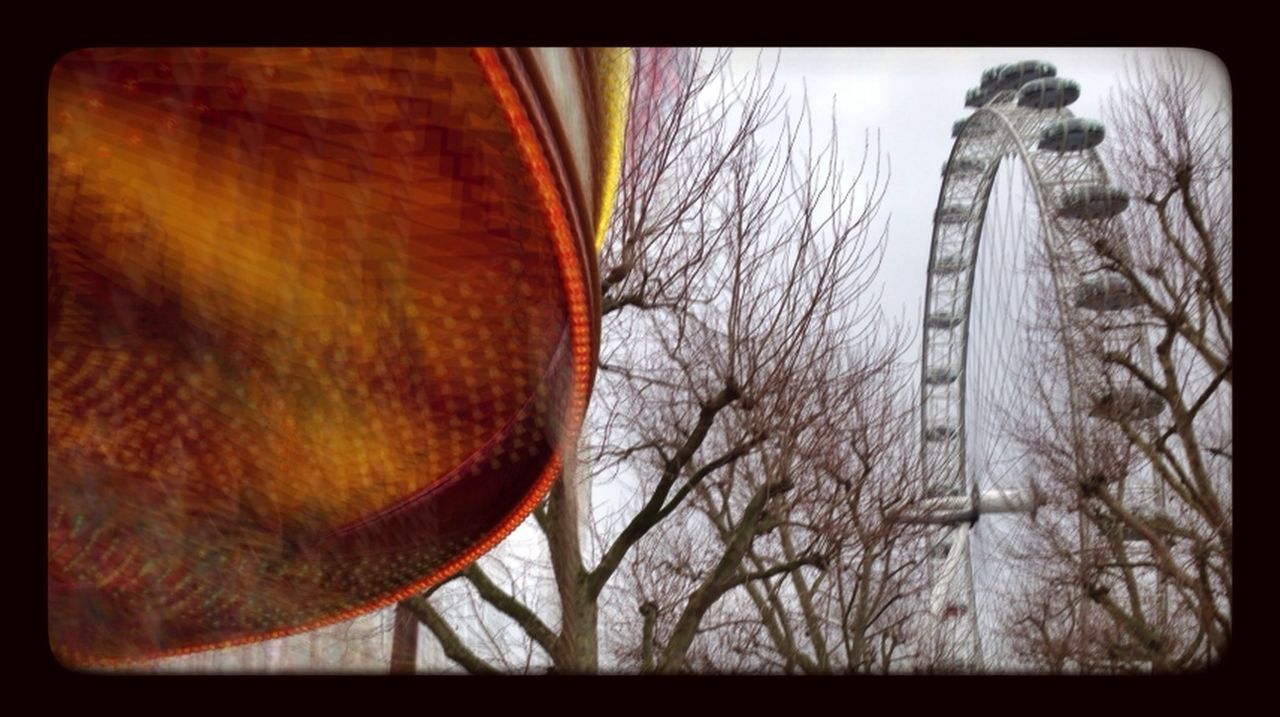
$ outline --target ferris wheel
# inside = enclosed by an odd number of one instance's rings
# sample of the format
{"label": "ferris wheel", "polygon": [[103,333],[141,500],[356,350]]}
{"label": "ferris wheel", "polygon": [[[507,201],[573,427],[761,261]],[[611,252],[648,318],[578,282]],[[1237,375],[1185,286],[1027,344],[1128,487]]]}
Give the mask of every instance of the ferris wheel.
{"label": "ferris wheel", "polygon": [[[976,111],[952,125],[953,151],[943,167],[928,268],[921,366],[921,448],[927,495],[916,521],[932,525],[928,556],[929,596],[924,662],[936,670],[967,671],[1009,667],[997,631],[1009,592],[1018,588],[1017,567],[1012,559],[1046,498],[1026,440],[1057,416],[1077,447],[1108,421],[1153,418],[1161,403],[1096,359],[1106,351],[1123,351],[1145,365],[1151,361],[1144,335],[1129,314],[1139,303],[1124,280],[1104,270],[1091,244],[1102,224],[1110,241],[1124,241],[1122,214],[1130,202],[1127,193],[1112,185],[1096,148],[1106,137],[1102,123],[1074,116],[1066,108],[1081,95],[1078,83],[1058,76],[1053,64],[1032,60],[989,68],[964,103]],[[1159,511],[1164,498],[1156,481],[1141,469],[1128,471],[1124,502]],[[1080,550],[1088,550],[1086,528],[1080,527]]]}

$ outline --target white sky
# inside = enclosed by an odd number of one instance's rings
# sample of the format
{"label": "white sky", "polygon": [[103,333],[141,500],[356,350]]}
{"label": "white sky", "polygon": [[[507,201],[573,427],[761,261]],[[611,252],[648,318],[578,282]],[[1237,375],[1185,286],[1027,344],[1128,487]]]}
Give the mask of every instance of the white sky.
{"label": "white sky", "polygon": [[[991,66],[1031,59],[1047,61],[1056,67],[1058,76],[1074,80],[1081,85],[1081,97],[1069,109],[1078,116],[1103,120],[1102,107],[1123,73],[1126,60],[1159,58],[1165,49],[1109,48],[788,48],[777,49],[741,48],[735,50],[731,63],[735,78],[750,72],[761,56],[769,65],[780,52],[779,76],[796,108],[806,88],[814,115],[816,133],[829,115],[834,97],[841,152],[855,170],[866,132],[880,132],[881,149],[889,157],[892,172],[880,219],[892,217],[889,243],[881,277],[884,283],[882,309],[888,317],[904,317],[917,327],[923,310],[925,275],[942,166],[951,151],[951,124],[973,111],[963,105],[966,91],[978,85],[983,71]],[[1205,79],[1230,101],[1226,67],[1211,54],[1197,50],[1179,50],[1205,66]]]}

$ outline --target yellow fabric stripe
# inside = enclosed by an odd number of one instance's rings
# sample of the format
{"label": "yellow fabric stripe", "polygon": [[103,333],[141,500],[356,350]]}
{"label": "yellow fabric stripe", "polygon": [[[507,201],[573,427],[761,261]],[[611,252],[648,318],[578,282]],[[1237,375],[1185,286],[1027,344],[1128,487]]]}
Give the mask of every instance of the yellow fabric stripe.
{"label": "yellow fabric stripe", "polygon": [[614,198],[620,178],[625,140],[632,70],[632,51],[628,48],[599,48],[595,51],[598,60],[603,133],[602,140],[602,155],[600,205],[597,212],[596,245],[597,251],[602,247],[614,207]]}

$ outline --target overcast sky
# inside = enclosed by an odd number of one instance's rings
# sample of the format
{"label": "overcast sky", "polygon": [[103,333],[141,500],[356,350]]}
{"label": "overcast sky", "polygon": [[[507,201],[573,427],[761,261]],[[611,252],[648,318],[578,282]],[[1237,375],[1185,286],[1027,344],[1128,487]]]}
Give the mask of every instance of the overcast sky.
{"label": "overcast sky", "polygon": [[[952,149],[951,124],[973,111],[964,106],[965,91],[978,85],[983,70],[996,65],[1030,59],[1048,61],[1056,67],[1058,76],[1074,80],[1081,85],[1081,97],[1069,109],[1078,116],[1101,119],[1104,102],[1121,77],[1126,61],[1159,58],[1165,49],[1109,48],[784,48],[763,51],[769,63],[780,52],[779,75],[796,107],[806,88],[816,118],[826,118],[834,99],[841,151],[848,163],[858,162],[864,133],[879,131],[882,151],[890,158],[892,173],[881,218],[892,216],[889,244],[882,273],[884,288],[882,307],[888,317],[905,316],[916,326],[923,311],[925,277],[932,231],[932,218],[941,181],[940,169]],[[1230,98],[1226,68],[1211,54],[1196,50],[1179,50],[1205,67],[1207,81],[1225,98]],[[760,48],[735,49],[731,70],[739,77],[751,70],[760,56]]]}

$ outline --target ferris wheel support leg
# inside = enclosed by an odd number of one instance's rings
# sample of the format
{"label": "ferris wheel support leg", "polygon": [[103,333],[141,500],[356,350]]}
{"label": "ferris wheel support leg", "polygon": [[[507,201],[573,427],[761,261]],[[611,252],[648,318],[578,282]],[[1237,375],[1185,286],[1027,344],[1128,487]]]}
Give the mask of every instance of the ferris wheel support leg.
{"label": "ferris wheel support leg", "polygon": [[951,585],[965,553],[969,528],[966,523],[949,527],[942,544],[950,543],[945,557],[935,579],[930,604],[930,613],[940,620],[945,608],[947,594],[951,591]]}
{"label": "ferris wheel support leg", "polygon": [[[970,527],[966,522],[948,526],[939,545],[946,546],[946,554],[935,569],[930,602],[930,632],[926,644],[934,646],[936,652],[934,664],[945,668],[964,667],[973,667],[970,656],[955,654],[972,641],[956,634],[961,624],[968,625],[972,619],[972,589],[968,561],[968,538]],[[958,602],[963,604],[967,617],[952,613],[950,609]],[[963,618],[954,622],[949,622],[954,618]],[[976,637],[976,632],[967,637]]]}

